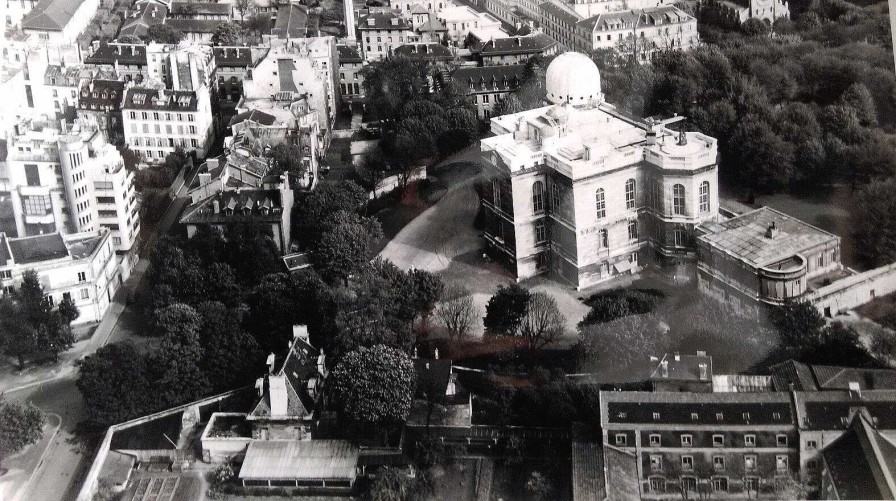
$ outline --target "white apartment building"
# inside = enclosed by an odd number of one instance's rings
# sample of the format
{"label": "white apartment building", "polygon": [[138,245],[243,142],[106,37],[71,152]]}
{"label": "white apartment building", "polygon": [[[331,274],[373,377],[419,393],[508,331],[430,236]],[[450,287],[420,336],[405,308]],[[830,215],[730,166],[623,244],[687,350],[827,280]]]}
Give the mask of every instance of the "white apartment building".
{"label": "white apartment building", "polygon": [[410,38],[416,36],[409,20],[396,11],[375,12],[361,18],[357,26],[359,37],[359,42],[364,60],[368,62],[382,59],[390,55],[395,48],[408,42]]}
{"label": "white apartment building", "polygon": [[700,44],[696,18],[674,6],[664,6],[634,11],[626,11],[601,14],[577,23],[577,28],[581,31],[581,35],[590,50],[610,48],[618,48],[619,43],[624,40],[630,41],[634,38],[638,40],[637,47],[639,61],[648,61],[650,57],[656,50],[679,49],[686,49]]}
{"label": "white apartment building", "polygon": [[179,46],[154,43],[146,45],[146,77],[152,80],[163,82],[166,88],[178,91],[196,91],[203,85],[210,89],[215,71],[215,59],[213,55],[212,47],[204,45],[193,45]]}
{"label": "white apartment building", "polygon": [[279,107],[287,109],[294,102],[304,98],[312,110],[317,113],[321,134],[320,143],[324,149],[328,146],[340,99],[338,54],[334,36],[302,39],[284,40],[272,40],[270,50],[266,56],[243,81],[243,99],[237,104],[237,109],[243,111],[254,109],[264,111]]}
{"label": "white apartment building", "polygon": [[140,87],[133,87],[127,90],[122,106],[122,119],[125,141],[130,149],[140,154],[143,159],[150,163],[162,163],[167,155],[179,147],[189,152],[195,152],[198,158],[204,158],[214,136],[213,119],[208,88],[203,85],[196,91],[178,91]]}
{"label": "white apartment building", "polygon": [[447,29],[447,36],[456,45],[461,45],[470,33],[475,33],[480,40],[487,40],[491,38],[501,38],[509,35],[502,30],[501,20],[487,13],[480,13],[465,5],[445,7],[437,16]]}
{"label": "white apartment building", "polygon": [[617,113],[613,106],[603,101],[598,68],[587,56],[570,51],[557,57],[547,68],[545,90],[549,106],[491,119],[492,136],[481,141],[485,167],[492,172],[492,187],[482,200],[485,211],[485,238],[492,254],[508,263],[520,280],[550,270],[578,288],[582,288],[640,269],[652,258],[693,259],[696,254],[695,226],[718,218],[717,140],[696,132],[678,133],[666,127],[667,122],[638,122]]}
{"label": "white apartment building", "polygon": [[6,28],[14,28],[20,26],[22,20],[35,6],[38,2],[38,0],[10,0],[5,3],[5,10],[4,19]]}
{"label": "white apartment building", "polygon": [[[29,120],[18,124],[9,144],[7,161],[16,228],[19,237],[59,232],[64,234],[96,231],[102,228],[110,229],[110,238],[116,251],[124,256],[135,250],[139,238],[140,222],[132,172],[128,172],[117,149],[106,141],[105,136],[98,127],[77,121],[70,129],[65,130],[51,124]],[[130,256],[124,266],[126,276],[130,269],[131,261]]]}
{"label": "white apartment building", "polygon": [[65,297],[71,298],[79,309],[80,315],[73,323],[98,322],[108,308],[116,291],[124,280],[116,258],[109,230],[101,229],[94,231],[63,235],[58,232],[17,238],[10,238],[0,232],[0,293],[7,294],[20,286],[25,272],[32,269],[36,272],[52,306],[58,305]]}
{"label": "white apartment building", "polygon": [[21,26],[23,32],[41,43],[48,44],[74,44],[78,36],[86,29],[97,10],[100,4],[100,0],[39,0],[22,19]]}

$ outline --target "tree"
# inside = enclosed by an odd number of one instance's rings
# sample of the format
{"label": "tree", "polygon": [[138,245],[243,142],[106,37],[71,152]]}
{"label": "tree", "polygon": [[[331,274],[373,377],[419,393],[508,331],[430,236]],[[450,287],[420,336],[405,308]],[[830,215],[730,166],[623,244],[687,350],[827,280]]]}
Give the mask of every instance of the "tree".
{"label": "tree", "polygon": [[414,167],[422,160],[434,156],[438,151],[436,143],[436,139],[427,123],[417,118],[409,118],[401,122],[390,149],[392,155],[406,168]]}
{"label": "tree", "polygon": [[170,336],[180,338],[188,336],[192,333],[198,332],[202,319],[196,311],[189,305],[182,303],[175,303],[155,311],[153,317],[153,332],[156,337],[163,338]]}
{"label": "tree", "polygon": [[302,309],[297,304],[293,294],[293,285],[287,273],[276,273],[265,276],[258,285],[253,288],[247,296],[246,301],[249,307],[249,312],[245,324],[247,328],[265,352],[282,352],[291,338],[292,326],[298,321],[297,316]]}
{"label": "tree", "polygon": [[381,150],[378,148],[367,153],[362,159],[356,170],[364,185],[370,189],[375,197],[377,196],[377,189],[381,181],[386,177],[389,170],[389,166],[384,157]]}
{"label": "tree", "polygon": [[748,36],[768,36],[771,32],[771,24],[764,20],[757,18],[750,18],[742,24],[741,30]]}
{"label": "tree", "polygon": [[782,345],[799,350],[817,344],[822,330],[825,326],[825,320],[813,305],[804,301],[789,301],[780,307],[772,310],[770,316],[772,323],[778,331]]}
{"label": "tree", "polygon": [[272,160],[272,169],[270,174],[278,176],[285,172],[289,174],[290,184],[293,185],[307,174],[307,168],[303,161],[303,156],[300,147],[296,145],[285,143],[277,143],[267,152],[267,156]]}
{"label": "tree", "polygon": [[453,339],[460,339],[467,335],[479,316],[479,311],[469,290],[460,284],[452,283],[445,288],[440,301],[436,306],[436,316],[443,324]]}
{"label": "tree", "polygon": [[330,375],[334,400],[347,418],[359,424],[379,427],[399,424],[406,420],[410,410],[414,390],[415,374],[413,365],[405,353],[382,345],[378,345],[371,348],[361,348],[345,355]]}
{"label": "tree", "polygon": [[516,335],[526,313],[526,309],[530,298],[530,292],[516,283],[509,286],[499,286],[498,290],[489,300],[486,306],[486,312],[484,320],[484,325],[487,333],[491,335]]}
{"label": "tree", "polygon": [[250,12],[252,7],[254,4],[252,0],[234,0],[233,5],[234,9],[240,14],[240,21],[242,22],[246,13]]}
{"label": "tree", "polygon": [[328,282],[347,281],[348,277],[358,272],[368,263],[371,256],[371,233],[359,222],[347,222],[338,225],[323,234],[315,246],[311,257],[319,274]]}
{"label": "tree", "polygon": [[888,366],[892,363],[894,357],[896,357],[896,335],[890,329],[879,329],[872,333],[870,345],[870,352],[880,361]]}
{"label": "tree", "polygon": [[415,268],[409,271],[408,275],[414,291],[414,309],[424,318],[428,317],[432,312],[443,293],[445,286],[441,279],[428,271]]}
{"label": "tree", "polygon": [[26,270],[21,285],[15,294],[15,300],[19,303],[24,314],[24,321],[28,323],[35,333],[35,348],[39,350],[50,351],[58,363],[58,352],[70,348],[74,341],[71,331],[61,320],[59,312],[53,310],[48,297],[41,283],[37,274],[34,270]]}
{"label": "tree", "polygon": [[408,103],[422,98],[429,93],[429,85],[426,78],[427,66],[424,61],[416,61],[403,57],[393,57],[365,66],[361,73],[364,78],[363,84],[367,101],[367,106],[374,115],[383,122],[385,130],[390,131],[394,129],[400,118],[400,110]]}
{"label": "tree", "polygon": [[153,370],[153,385],[162,408],[170,408],[199,398],[208,393],[212,387],[207,377],[200,368],[204,353],[199,340],[199,327],[202,319],[191,307],[184,305],[173,305],[165,309],[173,312],[166,318],[182,320],[180,324],[169,328],[165,333],[160,348],[149,356],[150,366]]}
{"label": "tree", "polygon": [[866,85],[857,82],[853,84],[840,96],[844,104],[854,109],[861,125],[866,126],[877,125],[877,111],[875,102],[873,97]]}
{"label": "tree", "polygon": [[370,497],[372,501],[410,501],[422,498],[426,491],[420,488],[424,485],[419,479],[410,477],[398,468],[390,467],[385,467],[378,472],[370,490]]}
{"label": "tree", "polygon": [[107,426],[129,420],[157,410],[154,399],[157,390],[150,380],[147,360],[131,342],[108,344],[78,362],[79,373],[76,384],[83,397],[87,419],[93,423],[102,426]]}
{"label": "tree", "polygon": [[166,24],[157,24],[149,27],[147,31],[146,40],[152,42],[156,42],[164,44],[178,44],[183,39],[184,35],[181,31]]}
{"label": "tree", "polygon": [[854,198],[856,205],[852,215],[852,222],[856,237],[856,250],[861,260],[871,267],[884,265],[896,261],[896,178],[892,178],[882,181],[874,181],[860,188]]}
{"label": "tree", "polygon": [[80,316],[80,311],[71,296],[65,296],[58,306],[58,312],[64,328],[67,332],[68,336],[72,337],[71,323]]}
{"label": "tree", "polygon": [[36,442],[42,437],[45,418],[42,412],[32,404],[24,405],[13,402],[2,402],[0,406],[0,462],[6,456],[16,452],[26,446]]}
{"label": "tree", "polygon": [[241,45],[245,37],[244,29],[238,24],[234,22],[223,22],[216,27],[212,35],[211,40],[213,44],[227,46]]}
{"label": "tree", "polygon": [[558,307],[553,297],[543,292],[530,293],[525,313],[519,324],[519,333],[525,340],[530,350],[539,349],[556,340],[563,332],[565,328],[565,320]]}
{"label": "tree", "polygon": [[311,246],[319,240],[322,228],[325,222],[334,214],[341,211],[350,212],[362,212],[368,201],[368,194],[361,186],[352,181],[340,181],[332,183],[322,183],[313,191],[306,193],[300,193],[296,200],[293,221],[295,222],[294,235],[300,235],[304,246]]}
{"label": "tree", "polygon": [[257,341],[242,328],[242,319],[245,309],[230,309],[220,302],[205,302],[199,304],[196,309],[202,320],[199,332],[199,341],[204,353],[200,367],[215,391],[227,391],[252,382],[262,361],[262,353]]}
{"label": "tree", "polygon": [[270,33],[271,27],[271,18],[270,14],[264,13],[254,13],[244,24],[244,26],[259,37]]}
{"label": "tree", "polygon": [[17,358],[20,371],[24,370],[26,357],[30,356],[37,350],[38,342],[38,332],[29,323],[22,321],[24,314],[19,303],[8,296],[1,296],[0,301],[0,340],[0,344],[5,352]]}

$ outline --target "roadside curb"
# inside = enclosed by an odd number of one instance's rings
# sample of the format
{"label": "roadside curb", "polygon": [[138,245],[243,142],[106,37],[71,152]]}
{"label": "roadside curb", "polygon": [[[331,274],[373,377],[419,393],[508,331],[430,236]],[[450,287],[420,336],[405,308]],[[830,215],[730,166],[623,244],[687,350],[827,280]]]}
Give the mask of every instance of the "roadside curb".
{"label": "roadside curb", "polygon": [[[44,463],[49,453],[54,447],[54,441],[61,427],[63,420],[58,414],[48,412],[47,417],[54,416],[59,421],[51,435],[46,448],[42,453],[34,470],[31,474],[24,486],[24,487],[18,491],[27,495],[30,490],[31,486],[37,475],[41,470]],[[12,501],[18,501],[21,499],[29,499],[26,495],[24,495],[17,498],[15,496]]]}

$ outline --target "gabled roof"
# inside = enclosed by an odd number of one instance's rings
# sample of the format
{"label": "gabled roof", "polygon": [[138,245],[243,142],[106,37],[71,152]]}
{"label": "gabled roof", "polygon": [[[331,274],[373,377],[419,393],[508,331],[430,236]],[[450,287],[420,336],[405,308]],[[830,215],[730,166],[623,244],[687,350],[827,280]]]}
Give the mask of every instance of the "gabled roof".
{"label": "gabled roof", "polygon": [[[514,65],[488,66],[482,67],[459,67],[451,74],[451,78],[458,84],[468,89],[470,84],[480,87],[470,91],[474,92],[477,90],[493,90],[496,84],[500,90],[512,90],[516,88],[523,79],[525,70],[525,64],[516,64]],[[485,85],[485,89],[480,88]]]}
{"label": "gabled roof", "polygon": [[450,60],[455,58],[450,49],[438,43],[432,42],[428,43],[415,43],[405,44],[400,46],[393,51],[396,56],[403,56],[417,60]]}
{"label": "gabled roof", "polygon": [[263,479],[277,480],[300,479],[329,480],[355,480],[359,454],[359,448],[344,440],[310,440],[306,441],[288,440],[256,440],[249,443],[239,475],[241,479]]}
{"label": "gabled roof", "polygon": [[791,391],[791,384],[794,391],[814,391],[818,390],[811,370],[809,366],[794,360],[789,360],[769,367],[771,372],[774,385],[777,391]]}
{"label": "gabled roof", "polygon": [[222,22],[221,20],[199,19],[170,19],[166,19],[165,24],[182,32],[183,33],[213,33]]}
{"label": "gabled roof", "polygon": [[159,90],[148,88],[134,87],[127,90],[122,106],[123,109],[132,110],[152,110],[182,112],[195,112],[198,108],[198,100],[195,92],[190,91]]}
{"label": "gabled roof", "polygon": [[215,3],[207,2],[187,2],[173,1],[171,5],[170,11],[172,15],[184,15],[188,16],[199,15],[231,15],[232,11],[232,5],[228,2]]}
{"label": "gabled roof", "polygon": [[494,39],[488,41],[477,45],[473,50],[479,52],[484,56],[496,56],[508,54],[534,54],[543,52],[558,44],[552,38],[541,33],[537,33],[531,35]]}
{"label": "gabled roof", "polygon": [[111,44],[102,42],[93,53],[85,58],[86,64],[114,64],[117,60],[120,64],[135,65],[146,65],[146,45],[142,44],[121,44],[115,43]]}
{"label": "gabled roof", "polygon": [[69,251],[67,245],[59,232],[49,234],[11,239],[7,240],[10,253],[16,264],[26,264],[58,259],[68,257]]}
{"label": "gabled roof", "polygon": [[693,19],[690,15],[675,6],[667,5],[668,6],[653,7],[640,10],[623,11],[604,13],[585,19],[577,23],[578,27],[583,28],[588,31],[601,31],[646,26],[655,26],[676,23],[681,23]]}
{"label": "gabled roof", "polygon": [[80,89],[80,97],[78,104],[78,109],[90,109],[95,106],[100,109],[104,109],[108,106],[112,109],[120,109],[121,103],[124,96],[125,83],[121,81],[96,79],[89,82],[85,82]]}
{"label": "gabled roof", "polygon": [[[324,357],[320,351],[313,347],[301,336],[296,336],[279,369],[269,377],[265,377],[262,396],[249,415],[249,419],[300,419],[314,411],[315,396],[309,393],[308,383],[315,378],[325,377]],[[283,416],[271,416],[271,383],[272,377],[276,384],[285,384],[286,395],[287,414]],[[307,329],[303,326],[294,326],[294,330],[298,330],[307,334]]]}
{"label": "gabled roof", "polygon": [[139,37],[146,37],[149,26],[164,24],[167,14],[167,6],[152,3],[145,3],[136,6],[136,10],[127,16],[123,21],[117,37],[122,37],[129,35]]}
{"label": "gabled roof", "polygon": [[539,8],[543,11],[558,18],[563,22],[569,25],[574,25],[583,18],[573,11],[567,9],[561,4],[550,1],[539,4]]}
{"label": "gabled roof", "polygon": [[[226,191],[191,205],[186,208],[180,220],[181,224],[231,224],[251,222],[278,222],[282,220],[282,201],[280,191],[275,189],[246,189],[242,190]],[[217,202],[217,212],[214,210]]]}
{"label": "gabled roof", "polygon": [[896,494],[896,481],[894,481],[894,467],[896,467],[896,446],[876,430],[863,411],[859,409],[853,416],[848,430],[822,451],[823,458],[838,499],[893,499]]}
{"label": "gabled roof", "polygon": [[789,393],[783,392],[743,393],[651,392],[625,391],[623,392],[601,391],[600,395],[602,424],[640,424],[649,425],[666,424],[727,426],[738,425],[771,425],[784,426],[793,425],[795,421]]}
{"label": "gabled roof", "polygon": [[[372,13],[361,18],[357,26],[358,30],[410,30],[411,27],[407,20],[395,12],[388,11],[382,12]],[[396,24],[393,24],[393,19],[396,20]]]}
{"label": "gabled roof", "polygon": [[426,14],[430,11],[423,6],[419,4],[414,4],[411,8],[410,12],[412,13],[410,14]]}
{"label": "gabled roof", "polygon": [[22,29],[27,30],[56,31],[62,31],[67,24],[75,14],[83,2],[82,0],[40,0],[25,16],[22,22]]}

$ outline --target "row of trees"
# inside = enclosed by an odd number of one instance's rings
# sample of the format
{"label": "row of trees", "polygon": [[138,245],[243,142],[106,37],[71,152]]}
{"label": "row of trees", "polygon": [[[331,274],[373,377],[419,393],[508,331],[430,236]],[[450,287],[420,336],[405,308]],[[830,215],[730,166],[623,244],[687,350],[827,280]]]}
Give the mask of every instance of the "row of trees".
{"label": "row of trees", "polygon": [[80,316],[80,312],[70,295],[66,295],[56,309],[52,306],[36,272],[28,270],[24,273],[21,286],[11,294],[0,296],[0,350],[17,358],[20,370],[24,370],[26,360],[40,354],[51,354],[58,362],[58,354],[71,347],[75,340],[70,324]]}

